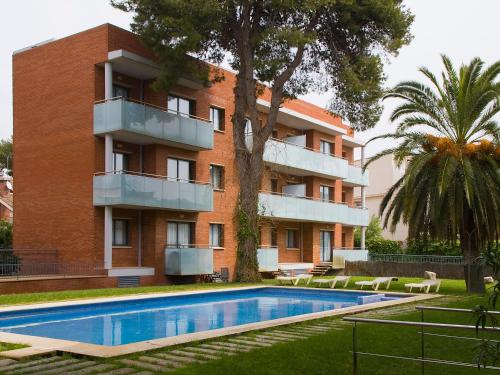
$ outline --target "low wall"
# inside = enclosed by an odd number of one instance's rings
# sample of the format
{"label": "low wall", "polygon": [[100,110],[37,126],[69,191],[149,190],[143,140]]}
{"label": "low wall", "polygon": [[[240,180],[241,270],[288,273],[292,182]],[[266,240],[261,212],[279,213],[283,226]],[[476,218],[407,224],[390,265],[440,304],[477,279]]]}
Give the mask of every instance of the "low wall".
{"label": "low wall", "polygon": [[[95,277],[84,277],[80,276],[68,277],[59,277],[55,276],[53,277],[38,278],[36,277],[28,277],[16,279],[0,279],[0,295],[5,294],[14,294],[72,290],[96,289],[103,288],[114,288],[118,286],[118,278],[114,277],[105,277],[101,276]],[[140,277],[140,286],[153,285],[158,284],[158,281],[152,276],[150,277]]]}
{"label": "low wall", "polygon": [[[351,262],[347,261],[345,270],[344,271],[345,275],[356,276],[389,276],[412,277],[424,278],[424,271],[431,271],[436,273],[439,278],[448,279],[464,279],[464,266],[459,264],[421,263],[408,263],[386,262],[377,262],[361,261]],[[489,270],[485,269],[484,276],[489,275]]]}

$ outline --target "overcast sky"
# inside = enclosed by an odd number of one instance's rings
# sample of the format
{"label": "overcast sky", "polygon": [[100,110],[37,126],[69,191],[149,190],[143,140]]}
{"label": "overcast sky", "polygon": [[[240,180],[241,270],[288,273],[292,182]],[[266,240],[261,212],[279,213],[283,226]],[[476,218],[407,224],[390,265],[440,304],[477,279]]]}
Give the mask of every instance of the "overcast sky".
{"label": "overcast sky", "polygon": [[[417,67],[426,66],[436,73],[441,71],[440,53],[446,53],[457,63],[467,62],[476,55],[488,63],[500,59],[498,45],[500,38],[498,19],[500,12],[500,0],[405,0],[406,5],[412,10],[416,17],[412,30],[414,38],[410,45],[402,49],[398,57],[391,59],[385,70],[388,78],[387,85],[393,85],[401,80],[420,79]],[[132,17],[111,7],[108,0],[35,0],[13,1],[4,1],[2,9],[4,16],[0,25],[0,33],[2,40],[0,47],[0,122],[0,138],[9,137],[12,133],[12,75],[11,59],[13,51],[52,38],[60,38],[108,22],[127,29]],[[379,124],[369,131],[357,135],[366,141],[375,135],[390,131],[394,127],[386,120],[394,103],[385,103],[385,110]],[[327,95],[310,94],[305,99],[325,108],[329,99]],[[379,142],[371,145],[366,152],[370,155],[388,145]]]}

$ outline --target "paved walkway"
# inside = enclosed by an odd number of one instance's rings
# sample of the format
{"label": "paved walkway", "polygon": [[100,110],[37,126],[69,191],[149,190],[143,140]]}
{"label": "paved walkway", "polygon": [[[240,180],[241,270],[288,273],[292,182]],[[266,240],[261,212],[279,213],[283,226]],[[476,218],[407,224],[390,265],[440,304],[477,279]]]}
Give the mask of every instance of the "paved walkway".
{"label": "paved walkway", "polygon": [[[315,335],[329,333],[347,328],[352,324],[338,318],[327,320],[317,320],[299,324],[273,328],[261,331],[253,332],[196,343],[186,346],[170,348],[166,348],[162,351],[146,352],[137,357],[133,356],[123,359],[109,360],[105,363],[99,359],[77,358],[67,355],[46,357],[20,362],[9,359],[0,359],[0,374],[17,375],[17,374],[56,375],[68,374],[77,375],[144,375],[162,373],[168,373],[194,363],[203,363],[220,358],[292,341],[303,340]],[[365,317],[376,317],[383,318],[408,313],[415,312],[415,305],[401,305],[395,307],[367,312],[359,315]],[[449,302],[452,297],[443,297],[439,303]]]}

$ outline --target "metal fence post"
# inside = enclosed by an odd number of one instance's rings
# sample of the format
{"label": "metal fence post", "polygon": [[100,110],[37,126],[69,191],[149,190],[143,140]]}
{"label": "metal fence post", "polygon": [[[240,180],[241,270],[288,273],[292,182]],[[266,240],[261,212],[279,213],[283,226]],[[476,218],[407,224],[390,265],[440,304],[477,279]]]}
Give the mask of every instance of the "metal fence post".
{"label": "metal fence post", "polygon": [[357,369],[357,324],[358,323],[354,322],[353,331],[353,344],[352,342],[353,348],[353,352],[352,350],[353,356],[353,375],[357,375],[358,374]]}
{"label": "metal fence post", "polygon": [[[421,329],[421,360],[422,358],[421,365],[421,369],[422,375],[426,374],[425,373],[425,361],[424,363],[425,355],[425,342],[424,338],[425,336],[424,331],[424,327],[422,324]],[[424,311],[422,308],[421,313],[421,321],[423,324],[424,320]]]}

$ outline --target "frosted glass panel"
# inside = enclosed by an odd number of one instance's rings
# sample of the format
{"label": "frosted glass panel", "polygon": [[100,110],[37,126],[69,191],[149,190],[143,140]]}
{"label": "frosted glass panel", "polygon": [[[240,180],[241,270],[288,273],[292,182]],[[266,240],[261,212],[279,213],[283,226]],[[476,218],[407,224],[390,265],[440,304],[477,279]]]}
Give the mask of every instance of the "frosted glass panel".
{"label": "frosted glass panel", "polygon": [[259,196],[259,207],[261,216],[277,219],[281,219],[296,220],[314,222],[339,223],[354,226],[367,226],[369,221],[369,215],[367,210],[359,208],[354,208],[347,205],[301,198],[260,193]]}
{"label": "frosted glass panel", "polygon": [[213,273],[213,250],[208,248],[165,248],[165,275],[194,275],[209,274]]}
{"label": "frosted glass panel", "polygon": [[287,185],[283,186],[282,190],[283,194],[288,195],[300,197],[305,197],[306,195],[306,185],[304,184],[297,184],[295,185]]}
{"label": "frosted glass panel", "polygon": [[94,176],[94,205],[117,205],[185,210],[192,211],[213,211],[213,190],[210,184],[197,184],[143,176],[124,174],[107,174],[109,175]]}
{"label": "frosted glass panel", "polygon": [[257,251],[257,257],[259,269],[260,272],[272,272],[278,270],[278,248],[259,248]]}
{"label": "frosted glass panel", "polygon": [[264,157],[264,161],[270,164],[280,166],[284,166],[301,174],[323,176],[323,177],[345,179],[348,175],[348,164],[346,160],[322,153],[306,149],[300,146],[295,145],[274,140],[268,140],[265,146]]}
{"label": "frosted glass panel", "polygon": [[300,136],[293,136],[284,138],[284,141],[288,143],[292,143],[293,144],[301,147],[305,147],[306,145],[306,135],[302,135]]}
{"label": "frosted glass panel", "polygon": [[[184,144],[196,149],[213,149],[213,125],[208,122],[192,118],[182,116],[177,113],[150,106],[121,99],[94,104],[94,134],[102,134],[116,132],[126,132],[133,133],[137,136],[144,136],[144,143],[155,142],[169,144],[175,143],[180,145]],[[155,141],[150,139],[155,137]],[[171,104],[169,101],[169,109]]]}

